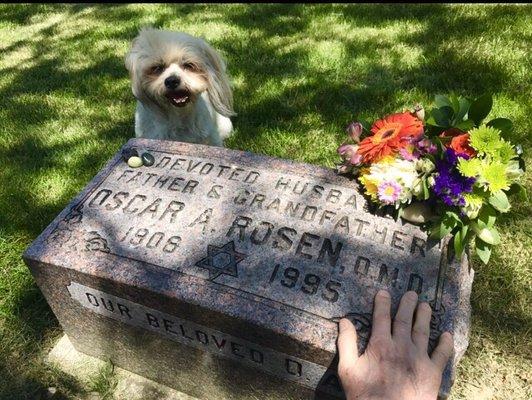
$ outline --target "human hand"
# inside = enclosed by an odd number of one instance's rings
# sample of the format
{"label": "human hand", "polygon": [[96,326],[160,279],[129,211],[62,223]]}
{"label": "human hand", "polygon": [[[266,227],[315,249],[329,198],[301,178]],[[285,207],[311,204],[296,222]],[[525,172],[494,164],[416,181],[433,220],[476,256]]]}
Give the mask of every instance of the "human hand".
{"label": "human hand", "polygon": [[[453,337],[448,331],[441,335],[437,346],[429,358],[428,347],[430,328],[430,320],[432,311],[428,303],[417,304],[418,296],[412,291],[404,293],[394,320],[392,333],[390,312],[391,300],[387,291],[380,290],[375,297],[372,334],[364,354],[358,356],[356,328],[347,318],[340,319],[338,342],[339,359],[338,372],[347,400],[436,400],[438,394],[444,368],[453,351]],[[413,317],[417,305],[417,310],[414,324]]]}

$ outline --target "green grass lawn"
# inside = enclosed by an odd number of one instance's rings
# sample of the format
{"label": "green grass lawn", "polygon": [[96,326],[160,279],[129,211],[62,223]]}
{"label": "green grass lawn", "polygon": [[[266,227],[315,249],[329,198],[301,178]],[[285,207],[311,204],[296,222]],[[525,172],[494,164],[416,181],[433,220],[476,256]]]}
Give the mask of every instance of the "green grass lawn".
{"label": "green grass lawn", "polygon": [[[61,334],[60,327],[20,257],[24,249],[69,202],[133,133],[134,102],[123,58],[140,26],[152,25],[203,36],[225,55],[235,88],[235,133],[228,143],[228,147],[333,167],[337,159],[335,150],[344,138],[344,126],[355,117],[373,119],[419,101],[428,104],[435,94],[453,91],[471,97],[487,92],[494,93],[494,108],[491,115],[510,117],[517,126],[511,140],[524,145],[530,167],[532,119],[531,93],[532,6],[433,5],[200,5],[132,5],[126,6],[0,5],[0,399],[29,399],[43,387],[54,386],[72,398],[89,390],[43,363],[44,354]],[[500,222],[503,241],[486,267],[475,260],[476,277],[473,289],[473,321],[470,346],[459,368],[452,399],[530,399],[532,395],[532,293],[531,289],[532,231],[530,204],[518,204]],[[532,194],[531,174],[527,172],[524,183]]]}

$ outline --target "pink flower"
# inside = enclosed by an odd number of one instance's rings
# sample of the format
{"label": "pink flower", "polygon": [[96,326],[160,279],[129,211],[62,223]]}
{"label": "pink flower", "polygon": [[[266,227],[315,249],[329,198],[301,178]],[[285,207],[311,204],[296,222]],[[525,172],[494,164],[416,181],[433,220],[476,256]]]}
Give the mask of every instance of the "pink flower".
{"label": "pink flower", "polygon": [[359,143],[360,139],[360,137],[363,131],[363,127],[361,123],[357,122],[352,122],[347,126],[346,130],[347,134],[353,139],[355,143]]}
{"label": "pink flower", "polygon": [[402,190],[401,186],[395,182],[391,181],[385,181],[378,186],[378,196],[379,200],[385,204],[392,204],[396,202],[400,195]]}
{"label": "pink flower", "polygon": [[337,151],[340,156],[341,156],[343,160],[353,165],[358,165],[361,163],[362,159],[361,155],[357,153],[358,147],[358,145],[346,144],[344,144],[339,147]]}

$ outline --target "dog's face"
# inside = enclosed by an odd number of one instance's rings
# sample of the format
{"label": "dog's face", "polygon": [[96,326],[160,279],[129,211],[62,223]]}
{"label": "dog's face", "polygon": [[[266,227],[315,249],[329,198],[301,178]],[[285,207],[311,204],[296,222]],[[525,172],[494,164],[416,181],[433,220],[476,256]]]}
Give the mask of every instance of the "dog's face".
{"label": "dog's face", "polygon": [[156,108],[160,111],[167,112],[173,109],[185,109],[193,104],[201,93],[207,91],[213,107],[221,114],[225,116],[233,116],[232,101],[232,94],[225,71],[225,64],[218,54],[203,40],[184,33],[150,29],[143,29],[134,41],[131,50],[126,57],[126,66],[131,74],[133,92],[137,99],[147,106]]}

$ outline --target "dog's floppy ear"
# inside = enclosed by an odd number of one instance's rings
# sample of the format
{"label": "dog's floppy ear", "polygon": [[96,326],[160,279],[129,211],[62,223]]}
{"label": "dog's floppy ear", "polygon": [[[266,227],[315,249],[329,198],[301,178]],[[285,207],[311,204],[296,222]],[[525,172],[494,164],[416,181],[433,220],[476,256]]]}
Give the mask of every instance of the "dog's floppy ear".
{"label": "dog's floppy ear", "polygon": [[219,54],[210,46],[206,42],[202,40],[202,49],[206,56],[208,62],[207,69],[207,77],[209,84],[207,91],[212,104],[215,110],[220,114],[227,117],[235,115],[233,108],[233,95],[228,77],[226,71],[225,63]]}
{"label": "dog's floppy ear", "polygon": [[125,59],[125,65],[130,74],[131,79],[132,83],[132,92],[137,99],[141,94],[142,90],[140,86],[140,79],[138,79],[138,73],[136,69],[136,65],[138,60],[138,52],[137,48],[139,41],[140,35],[133,40],[130,51],[126,54]]}
{"label": "dog's floppy ear", "polygon": [[146,106],[159,113],[164,113],[160,105],[151,98],[144,90],[142,86],[142,78],[138,70],[139,58],[141,51],[140,47],[142,46],[142,35],[151,30],[148,28],[143,28],[137,37],[133,40],[130,51],[125,55],[125,65],[130,74],[132,86],[132,91],[136,99]]}

